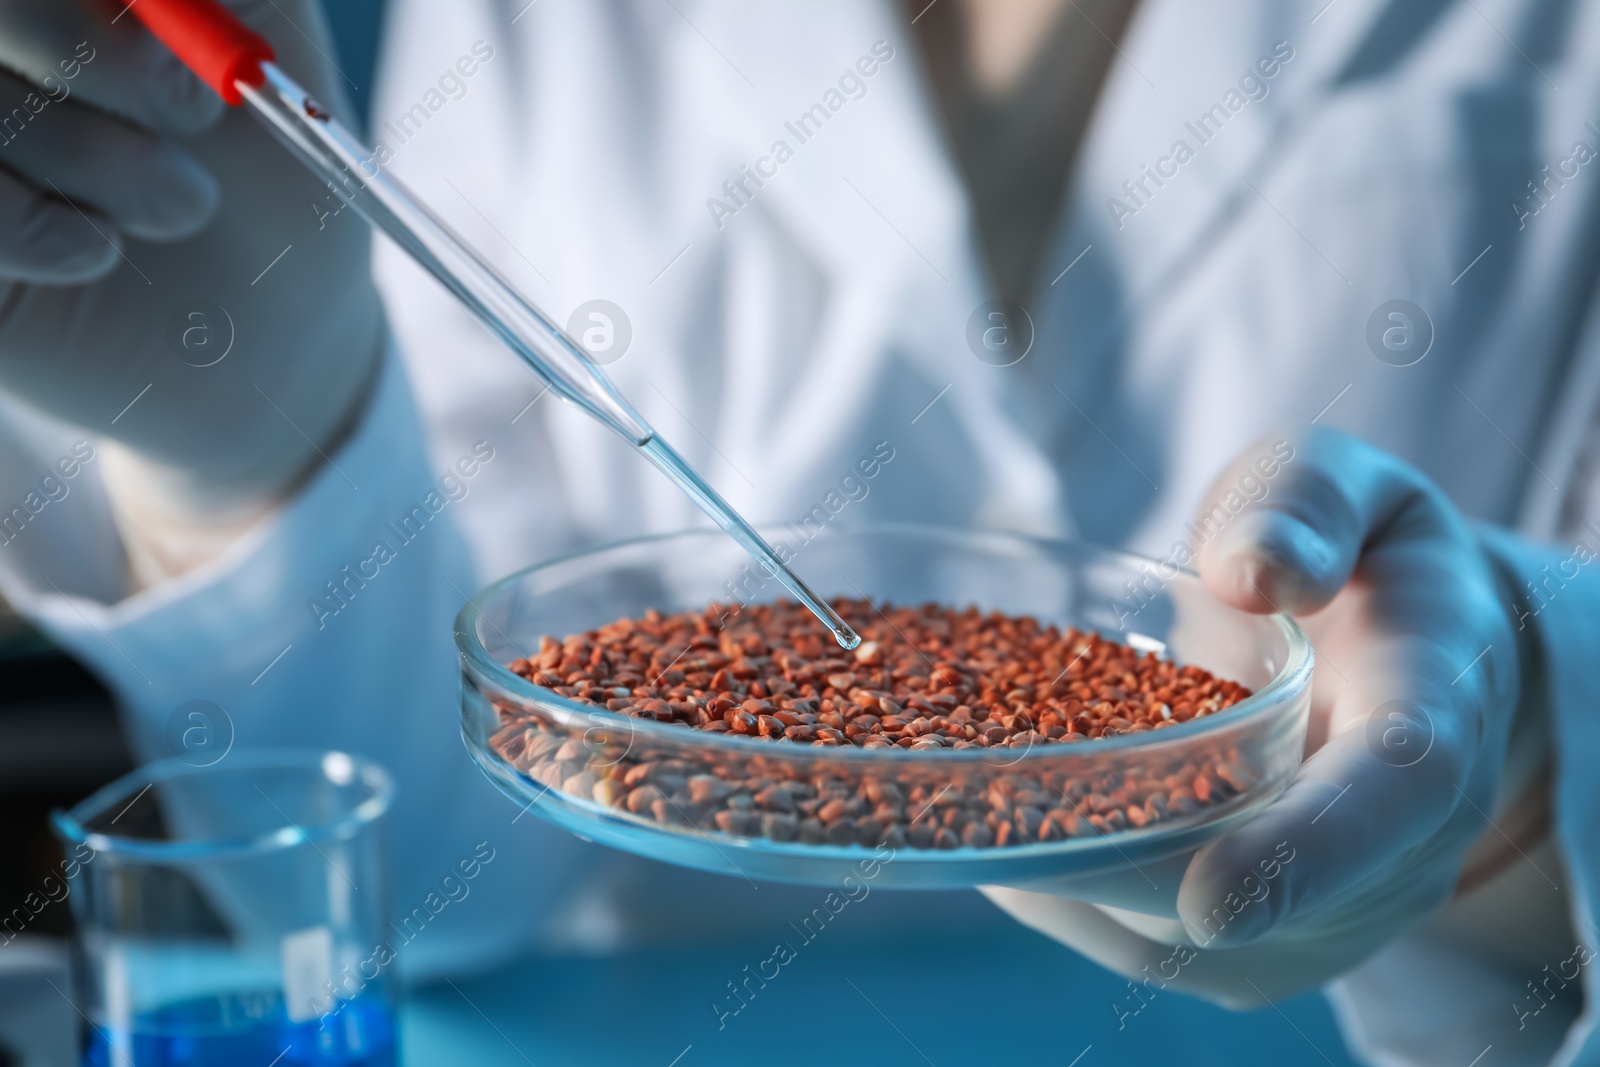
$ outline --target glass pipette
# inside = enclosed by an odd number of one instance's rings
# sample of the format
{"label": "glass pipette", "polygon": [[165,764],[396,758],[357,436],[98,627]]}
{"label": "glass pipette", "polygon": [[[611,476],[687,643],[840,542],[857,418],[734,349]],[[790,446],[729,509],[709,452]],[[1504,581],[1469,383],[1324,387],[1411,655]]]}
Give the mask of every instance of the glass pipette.
{"label": "glass pipette", "polygon": [[248,106],[279,140],[327,183],[332,192],[393,240],[448,289],[560,396],[622,436],[670,479],[831,631],[841,647],[853,649],[861,638],[780,559],[772,547],[637,413],[580,347],[384,169],[381,160],[274,63],[271,45],[214,0],[135,0],[127,9],[228,103]]}

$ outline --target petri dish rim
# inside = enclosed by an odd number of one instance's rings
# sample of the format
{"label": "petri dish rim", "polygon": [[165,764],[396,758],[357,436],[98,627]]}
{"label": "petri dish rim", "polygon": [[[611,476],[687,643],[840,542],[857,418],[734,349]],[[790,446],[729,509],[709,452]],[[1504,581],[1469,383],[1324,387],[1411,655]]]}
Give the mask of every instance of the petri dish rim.
{"label": "petri dish rim", "polygon": [[[1027,747],[1022,753],[998,760],[993,749],[918,751],[835,746],[787,745],[766,740],[695,731],[626,716],[572,700],[522,678],[492,657],[477,636],[477,621],[487,621],[482,605],[495,601],[502,591],[534,575],[579,560],[596,561],[605,554],[676,539],[698,537],[725,540],[723,532],[703,527],[634,537],[570,552],[517,571],[485,586],[464,605],[456,618],[455,637],[458,651],[475,676],[511,696],[536,704],[561,726],[570,729],[581,716],[582,724],[594,729],[597,719],[626,725],[631,740],[740,754],[828,763],[903,766],[994,764],[1020,768],[1032,763],[1091,757],[1132,749],[1148,752],[1182,746],[1212,732],[1234,728],[1276,713],[1285,695],[1308,685],[1314,658],[1311,644],[1294,620],[1281,613],[1259,616],[1275,625],[1286,642],[1285,660],[1271,680],[1251,696],[1221,712],[1158,731],[1145,731],[1070,745],[1054,744]],[[1085,541],[1045,538],[999,530],[951,528],[926,524],[882,522],[840,525],[822,536],[881,535],[917,537],[959,543],[999,542],[1131,565],[1158,565],[1162,561]],[[1179,567],[1177,578],[1200,581],[1195,571]],[[765,537],[773,528],[758,523],[757,528]],[[1236,611],[1219,603],[1218,610]]]}

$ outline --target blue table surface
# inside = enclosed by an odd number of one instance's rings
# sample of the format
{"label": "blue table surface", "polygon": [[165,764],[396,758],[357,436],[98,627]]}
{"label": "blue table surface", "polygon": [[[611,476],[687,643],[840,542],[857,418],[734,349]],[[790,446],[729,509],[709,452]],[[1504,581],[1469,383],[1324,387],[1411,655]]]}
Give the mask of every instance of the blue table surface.
{"label": "blue table surface", "polygon": [[1157,993],[1142,1011],[1119,1022],[1111,1003],[1128,994],[1125,980],[1001,916],[974,895],[976,920],[954,938],[947,923],[883,933],[873,907],[848,908],[809,944],[794,937],[798,951],[739,1013],[719,1021],[710,1004],[768,956],[786,928],[781,916],[773,921],[774,936],[631,952],[609,957],[531,957],[496,973],[416,991],[404,1003],[401,1022],[404,1062],[411,1067],[453,1064],[701,1067],[714,1064],[1045,1065],[1060,1067],[1161,1064],[1233,1067],[1294,1064],[1351,1065],[1325,999],[1313,992],[1254,1012],[1234,1013],[1170,992]]}

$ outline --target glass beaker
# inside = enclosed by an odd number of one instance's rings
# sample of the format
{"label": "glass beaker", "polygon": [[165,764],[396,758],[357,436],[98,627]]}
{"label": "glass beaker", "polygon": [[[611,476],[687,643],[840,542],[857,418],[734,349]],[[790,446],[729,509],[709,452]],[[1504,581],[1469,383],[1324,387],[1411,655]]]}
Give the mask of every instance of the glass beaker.
{"label": "glass beaker", "polygon": [[391,959],[384,928],[388,915],[386,850],[381,823],[394,795],[390,776],[375,764],[343,753],[291,750],[237,751],[218,764],[199,768],[179,758],[149,763],[53,819],[76,873],[70,895],[76,926],[73,956],[86,1066],[161,1067],[258,1064],[262,1067],[379,1067],[397,1062]]}

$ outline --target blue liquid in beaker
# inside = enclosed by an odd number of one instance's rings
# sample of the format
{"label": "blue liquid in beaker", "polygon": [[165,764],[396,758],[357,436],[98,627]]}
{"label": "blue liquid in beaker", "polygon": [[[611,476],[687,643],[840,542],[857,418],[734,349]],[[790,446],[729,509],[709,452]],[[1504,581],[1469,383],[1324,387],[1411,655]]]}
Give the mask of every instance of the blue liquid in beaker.
{"label": "blue liquid in beaker", "polygon": [[393,1067],[397,1063],[395,1018],[388,1005],[370,997],[344,1002],[335,1014],[299,1022],[288,1020],[281,993],[266,991],[189,999],[138,1015],[129,1030],[91,1027],[82,1063],[86,1067],[300,1067]]}

